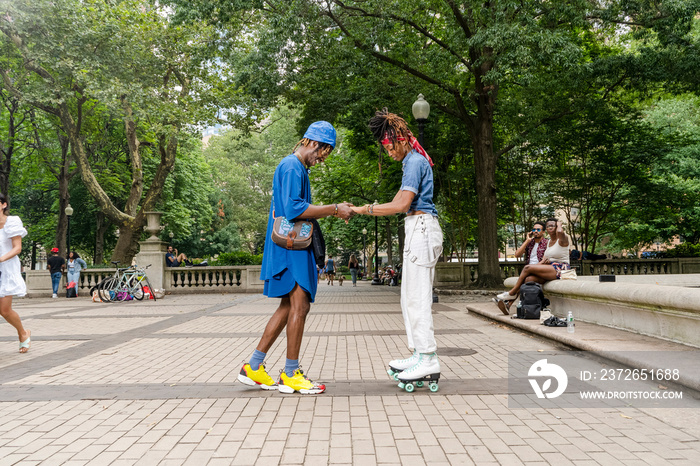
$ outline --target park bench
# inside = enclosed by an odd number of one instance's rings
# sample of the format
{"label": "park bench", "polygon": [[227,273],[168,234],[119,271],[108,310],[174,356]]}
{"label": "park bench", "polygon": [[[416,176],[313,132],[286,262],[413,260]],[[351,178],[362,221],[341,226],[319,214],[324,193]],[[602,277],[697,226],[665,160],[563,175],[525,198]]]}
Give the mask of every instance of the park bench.
{"label": "park bench", "polygon": [[[573,312],[576,320],[627,330],[700,348],[700,274],[666,274],[664,275],[644,275],[616,276],[616,282],[599,282],[598,276],[579,276],[577,280],[558,280],[549,282],[544,285],[545,294],[551,301],[551,309],[554,315],[565,317],[569,310]],[[512,287],[516,281],[516,277],[510,277],[503,282],[508,287]]]}

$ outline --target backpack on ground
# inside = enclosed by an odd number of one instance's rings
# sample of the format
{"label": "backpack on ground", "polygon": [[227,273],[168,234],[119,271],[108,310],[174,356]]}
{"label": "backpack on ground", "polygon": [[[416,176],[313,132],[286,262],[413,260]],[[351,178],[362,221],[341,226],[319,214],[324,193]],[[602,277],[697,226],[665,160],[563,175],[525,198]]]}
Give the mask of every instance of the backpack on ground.
{"label": "backpack on ground", "polygon": [[542,285],[536,282],[526,282],[521,286],[520,293],[520,302],[517,307],[517,318],[526,319],[539,319],[541,311],[547,307],[551,302],[544,296]]}
{"label": "backpack on ground", "polygon": [[77,297],[77,284],[73,281],[72,281],[67,285],[66,290],[66,297],[69,298],[73,298]]}

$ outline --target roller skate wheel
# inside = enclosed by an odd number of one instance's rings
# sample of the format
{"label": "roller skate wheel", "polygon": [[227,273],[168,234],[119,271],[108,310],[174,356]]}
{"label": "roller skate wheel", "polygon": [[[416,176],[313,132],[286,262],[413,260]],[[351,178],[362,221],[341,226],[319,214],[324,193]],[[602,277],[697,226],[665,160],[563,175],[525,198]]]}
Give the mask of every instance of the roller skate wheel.
{"label": "roller skate wheel", "polygon": [[415,383],[416,387],[420,388],[424,386],[424,382],[423,381],[419,381]]}
{"label": "roller skate wheel", "polygon": [[437,383],[431,383],[429,387],[431,392],[437,392],[439,388]]}
{"label": "roller skate wheel", "polygon": [[399,373],[397,372],[393,374],[392,378],[396,381],[400,380],[398,379]]}
{"label": "roller skate wheel", "polygon": [[410,393],[414,391],[415,387],[412,383],[409,383],[405,385],[405,391]]}

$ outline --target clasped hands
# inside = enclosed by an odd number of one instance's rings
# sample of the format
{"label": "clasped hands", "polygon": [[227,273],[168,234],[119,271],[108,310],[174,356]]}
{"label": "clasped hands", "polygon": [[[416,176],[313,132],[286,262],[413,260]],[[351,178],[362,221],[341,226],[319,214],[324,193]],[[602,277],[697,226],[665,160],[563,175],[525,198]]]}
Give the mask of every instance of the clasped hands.
{"label": "clasped hands", "polygon": [[349,202],[337,203],[337,213],[334,215],[347,221],[354,216],[359,214],[359,215],[371,213],[368,207],[373,205],[369,204],[360,206],[355,206]]}

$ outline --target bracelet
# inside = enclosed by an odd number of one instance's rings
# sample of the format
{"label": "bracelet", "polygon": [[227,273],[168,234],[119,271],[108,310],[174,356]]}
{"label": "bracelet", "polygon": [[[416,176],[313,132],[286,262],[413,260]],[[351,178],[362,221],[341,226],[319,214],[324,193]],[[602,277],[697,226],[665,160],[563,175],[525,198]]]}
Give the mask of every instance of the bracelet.
{"label": "bracelet", "polygon": [[337,216],[338,212],[338,205],[336,202],[335,207],[333,215],[332,213],[333,216]]}
{"label": "bracelet", "polygon": [[373,215],[374,204],[370,204],[369,206],[368,204],[368,213],[371,215]]}

